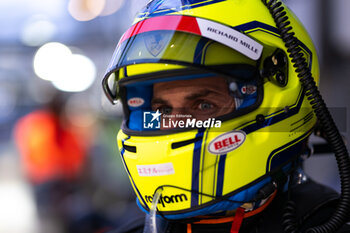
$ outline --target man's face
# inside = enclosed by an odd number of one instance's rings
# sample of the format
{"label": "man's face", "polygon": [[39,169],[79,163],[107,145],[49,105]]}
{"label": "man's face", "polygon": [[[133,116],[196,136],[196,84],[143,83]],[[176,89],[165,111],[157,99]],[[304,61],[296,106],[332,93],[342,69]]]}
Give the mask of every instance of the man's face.
{"label": "man's face", "polygon": [[167,82],[163,82],[154,84],[153,90],[152,109],[155,110],[159,109],[163,114],[172,115],[180,114],[183,115],[189,115],[198,120],[205,120],[209,118],[213,118],[227,114],[231,112],[235,109],[235,103],[233,98],[229,93],[228,85],[225,79],[220,77],[209,78],[204,78],[188,80],[180,80]]}

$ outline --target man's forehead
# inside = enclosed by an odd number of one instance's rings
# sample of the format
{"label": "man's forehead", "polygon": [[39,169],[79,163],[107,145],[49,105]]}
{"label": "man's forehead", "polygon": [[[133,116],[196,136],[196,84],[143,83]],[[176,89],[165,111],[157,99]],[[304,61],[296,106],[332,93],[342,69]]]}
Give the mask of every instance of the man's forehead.
{"label": "man's forehead", "polygon": [[199,89],[203,90],[204,89],[215,91],[220,91],[218,92],[225,90],[227,87],[227,83],[225,78],[221,77],[208,77],[206,78],[202,78],[186,80],[178,80],[166,82],[155,83],[153,89],[154,93],[167,91],[175,89],[191,89],[194,91]]}

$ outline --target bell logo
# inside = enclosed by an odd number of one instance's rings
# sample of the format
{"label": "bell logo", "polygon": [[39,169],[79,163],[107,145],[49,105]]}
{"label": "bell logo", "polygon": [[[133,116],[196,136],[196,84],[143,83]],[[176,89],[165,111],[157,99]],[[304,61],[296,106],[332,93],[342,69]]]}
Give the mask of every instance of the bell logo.
{"label": "bell logo", "polygon": [[251,95],[255,93],[256,93],[257,89],[258,88],[254,85],[245,85],[241,88],[241,92],[244,94]]}
{"label": "bell logo", "polygon": [[145,100],[139,97],[134,97],[130,99],[127,102],[130,107],[139,107],[143,105],[145,101],[143,101]]}
{"label": "bell logo", "polygon": [[237,148],[242,145],[245,140],[246,134],[242,131],[232,131],[221,135],[217,137],[209,143],[208,147],[208,151],[211,153],[216,154],[224,154],[229,152]]}
{"label": "bell logo", "polygon": [[232,137],[226,138],[221,141],[215,142],[214,145],[215,149],[218,150],[222,149],[223,147],[227,147],[231,145],[233,145],[240,142],[242,140],[240,139],[239,139],[237,135],[234,135],[234,140]]}

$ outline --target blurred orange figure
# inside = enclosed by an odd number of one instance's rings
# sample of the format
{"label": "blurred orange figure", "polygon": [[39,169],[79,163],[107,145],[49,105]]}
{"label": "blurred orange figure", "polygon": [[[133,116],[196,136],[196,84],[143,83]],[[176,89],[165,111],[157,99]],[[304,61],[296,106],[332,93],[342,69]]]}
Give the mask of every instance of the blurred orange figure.
{"label": "blurred orange figure", "polygon": [[52,111],[46,110],[37,110],[21,118],[16,125],[14,132],[15,139],[21,155],[21,160],[28,178],[35,184],[41,184],[53,180],[61,180],[72,181],[79,175],[84,163],[86,152],[86,146],[72,128],[64,127],[60,121],[59,115]]}

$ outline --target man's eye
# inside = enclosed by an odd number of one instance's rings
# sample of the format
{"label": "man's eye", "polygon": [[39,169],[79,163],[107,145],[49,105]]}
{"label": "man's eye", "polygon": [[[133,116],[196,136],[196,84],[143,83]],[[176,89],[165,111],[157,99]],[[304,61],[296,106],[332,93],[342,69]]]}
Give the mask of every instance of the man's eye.
{"label": "man's eye", "polygon": [[164,106],[156,108],[159,109],[160,112],[164,114],[170,114],[172,112],[172,108],[168,106]]}
{"label": "man's eye", "polygon": [[214,105],[208,102],[201,102],[200,104],[199,102],[198,108],[201,110],[209,110],[215,107],[214,106]]}

